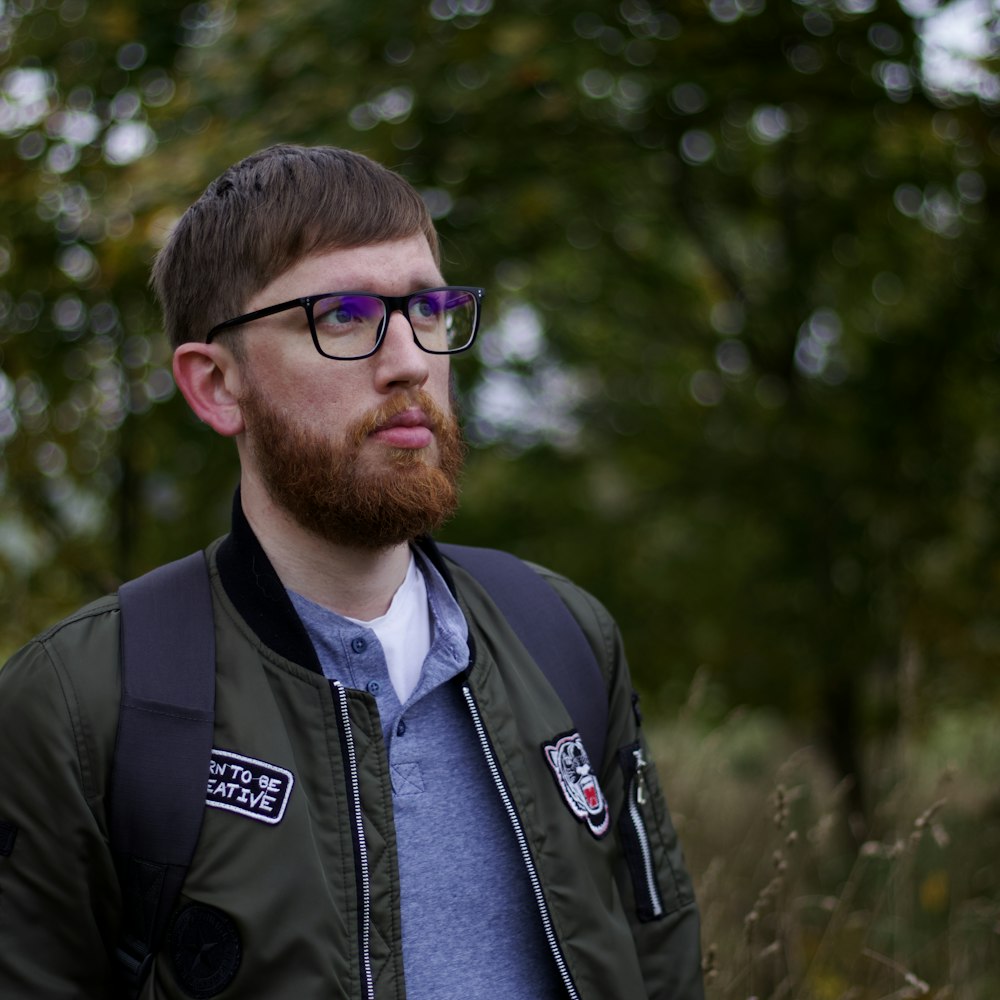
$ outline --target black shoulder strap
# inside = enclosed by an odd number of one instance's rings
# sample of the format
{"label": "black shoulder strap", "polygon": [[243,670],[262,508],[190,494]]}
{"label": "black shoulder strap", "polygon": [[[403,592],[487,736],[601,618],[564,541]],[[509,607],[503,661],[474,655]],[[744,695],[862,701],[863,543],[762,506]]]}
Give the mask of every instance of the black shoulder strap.
{"label": "black shoulder strap", "polygon": [[204,553],[198,552],[123,585],[120,590],[122,697],[112,775],[109,824],[123,895],[123,925],[117,957],[127,996],[136,997],[159,945],[194,852],[203,819],[214,726],[215,648],[211,593]]}
{"label": "black shoulder strap", "polygon": [[603,761],[607,719],[607,686],[594,653],[578,623],[557,593],[539,574],[517,557],[499,550],[439,543],[440,551],[473,575],[487,591],[562,700],[579,732],[595,770],[599,770]]}

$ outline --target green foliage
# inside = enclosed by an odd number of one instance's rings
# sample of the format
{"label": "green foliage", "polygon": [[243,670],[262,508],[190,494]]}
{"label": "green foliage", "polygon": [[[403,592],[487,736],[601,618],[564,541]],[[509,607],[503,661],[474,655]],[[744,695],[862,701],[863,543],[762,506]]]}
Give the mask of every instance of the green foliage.
{"label": "green foliage", "polygon": [[903,652],[911,650],[932,697],[970,698],[992,684],[996,651],[998,428],[1000,119],[994,97],[946,92],[922,79],[920,25],[898,4],[848,0],[574,3],[563,0],[433,0],[429,3],[107,4],[22,0],[0,7],[0,272],[0,440],[4,441],[0,553],[8,647],[56,612],[224,530],[235,457],[185,413],[167,378],[169,360],[146,287],[148,267],[173,218],[230,162],[272,141],[347,144],[400,170],[423,191],[438,219],[450,278],[489,285],[491,312],[479,354],[455,365],[473,448],[463,511],[448,535],[508,547],[569,574],[597,593],[622,622],[640,686],[663,702],[677,701],[697,668],[705,668],[721,704],[767,702],[826,731],[842,771],[857,773],[860,733],[893,726]]}

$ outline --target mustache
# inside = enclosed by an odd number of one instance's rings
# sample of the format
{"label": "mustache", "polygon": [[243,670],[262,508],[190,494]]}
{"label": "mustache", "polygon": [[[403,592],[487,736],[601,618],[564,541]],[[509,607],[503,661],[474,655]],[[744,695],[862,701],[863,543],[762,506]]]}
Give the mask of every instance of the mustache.
{"label": "mustache", "polygon": [[432,432],[437,435],[445,428],[455,423],[454,415],[443,410],[425,390],[419,389],[414,391],[400,394],[371,409],[348,428],[347,439],[355,448],[359,447],[368,436],[405,411],[416,408],[422,411]]}

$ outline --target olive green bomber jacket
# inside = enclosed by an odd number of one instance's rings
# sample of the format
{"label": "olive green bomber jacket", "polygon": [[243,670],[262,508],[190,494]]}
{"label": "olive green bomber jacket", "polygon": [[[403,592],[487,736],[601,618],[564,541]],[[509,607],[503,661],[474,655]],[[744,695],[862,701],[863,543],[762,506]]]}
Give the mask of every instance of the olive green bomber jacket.
{"label": "olive green bomber jacket", "polygon": [[[170,932],[143,991],[143,998],[403,998],[405,994],[390,778],[375,701],[369,694],[333,685],[323,677],[305,633],[248,525],[238,517],[232,534],[209,549],[217,640],[216,749],[270,786],[265,823],[251,797],[244,808],[206,808],[203,829]],[[582,626],[608,681],[609,724],[604,761],[595,767],[610,816],[609,830],[599,838],[573,813],[542,749],[574,728],[564,706],[485,592],[465,571],[443,559],[429,540],[422,545],[453,587],[470,627],[471,666],[459,680],[485,756],[520,843],[550,948],[568,995],[593,1000],[698,1000],[702,995],[697,909],[655,769],[648,762],[618,629],[596,600],[561,577],[545,573]],[[6,998],[104,998],[112,995],[111,953],[117,943],[121,898],[108,841],[107,794],[119,705],[118,601],[107,597],[65,620],[24,648],[0,672],[0,996]]]}

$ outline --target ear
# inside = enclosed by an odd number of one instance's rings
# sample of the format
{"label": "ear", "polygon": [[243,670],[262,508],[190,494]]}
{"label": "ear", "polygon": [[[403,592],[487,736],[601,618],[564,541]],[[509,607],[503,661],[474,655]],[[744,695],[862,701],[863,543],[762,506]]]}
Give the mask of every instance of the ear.
{"label": "ear", "polygon": [[229,350],[220,344],[207,344],[199,342],[188,342],[176,348],[173,359],[173,372],[176,383],[188,404],[197,417],[223,436],[236,436],[244,431],[244,423],[239,401],[242,379],[240,367]]}

